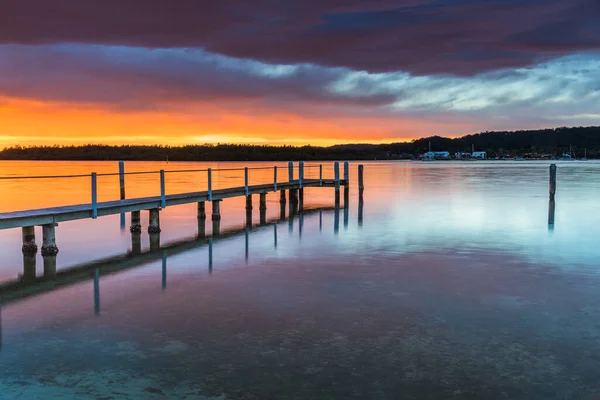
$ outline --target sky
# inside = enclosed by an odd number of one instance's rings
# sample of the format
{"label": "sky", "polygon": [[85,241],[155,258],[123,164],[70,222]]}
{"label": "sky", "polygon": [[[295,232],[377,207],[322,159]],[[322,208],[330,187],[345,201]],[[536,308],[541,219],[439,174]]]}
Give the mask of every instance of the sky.
{"label": "sky", "polygon": [[453,137],[489,130],[511,130],[565,126],[600,125],[600,1],[594,0],[205,0],[0,0],[0,146],[104,143],[111,144],[165,144],[242,143],[284,145],[396,142],[434,135]]}

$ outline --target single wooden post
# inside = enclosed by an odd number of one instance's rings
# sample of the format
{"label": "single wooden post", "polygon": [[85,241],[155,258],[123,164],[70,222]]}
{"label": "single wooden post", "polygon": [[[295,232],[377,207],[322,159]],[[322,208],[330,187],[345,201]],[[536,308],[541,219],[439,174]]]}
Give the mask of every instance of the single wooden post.
{"label": "single wooden post", "polygon": [[92,208],[92,219],[96,219],[98,215],[97,204],[97,175],[94,171],[91,175],[91,194],[92,200],[91,198]]}
{"label": "single wooden post", "polygon": [[348,187],[349,185],[349,163],[350,162],[346,161],[344,163],[344,176],[345,186]]}
{"label": "single wooden post", "polygon": [[156,251],[160,249],[160,233],[149,233],[149,238],[150,250],[152,251]]}
{"label": "single wooden post", "polygon": [[304,163],[305,162],[301,161],[299,163],[299,188],[301,189],[303,188],[304,170]]}
{"label": "single wooden post", "polygon": [[[286,206],[285,199],[282,199],[285,201],[280,203],[280,218],[278,218],[282,221],[285,220],[286,214]],[[284,193],[283,189],[281,192]]]}
{"label": "single wooden post", "polygon": [[334,210],[334,233],[336,236],[339,232],[340,209],[339,206],[336,206]]}
{"label": "single wooden post", "polygon": [[119,164],[119,176],[120,194],[120,198],[121,200],[125,199],[125,174],[124,161],[119,161],[118,166]]}
{"label": "single wooden post", "polygon": [[277,166],[274,166],[274,192],[278,191],[277,190]]}
{"label": "single wooden post", "polygon": [[97,267],[94,272],[94,284],[93,282],[94,290],[94,311],[96,315],[100,315],[100,301],[99,280],[99,270]]}
{"label": "single wooden post", "polygon": [[549,193],[551,198],[554,198],[556,191],[556,182],[557,168],[556,164],[552,164],[551,163],[549,173],[550,171],[549,182]]}
{"label": "single wooden post", "polygon": [[362,197],[362,192],[359,196],[358,213],[358,226],[361,227],[363,226],[363,211],[364,203]]}
{"label": "single wooden post", "polygon": [[201,201],[197,203],[197,218],[200,219],[205,219],[206,217],[205,206],[205,202],[203,201]]}
{"label": "single wooden post", "polygon": [[247,198],[249,195],[249,174],[248,167],[245,167],[244,171],[245,177],[245,194]]}
{"label": "single wooden post", "polygon": [[298,192],[298,206],[300,211],[304,210],[303,209],[304,199],[304,190],[302,187]]}
{"label": "single wooden post", "polygon": [[217,237],[220,236],[220,219],[214,219],[212,222],[212,235],[213,237]]}
{"label": "single wooden post", "polygon": [[322,186],[323,184],[323,164],[319,165],[319,185]]}
{"label": "single wooden post", "polygon": [[293,180],[294,175],[293,170],[293,163],[294,162],[290,161],[288,163],[288,170],[289,182],[292,182]]}
{"label": "single wooden post", "polygon": [[35,238],[35,226],[28,226],[26,227],[22,227],[22,253],[26,255],[31,255],[36,254],[38,249]]}
{"label": "single wooden post", "polygon": [[206,219],[204,218],[199,218],[198,221],[198,239],[202,239],[205,238],[206,234]]}
{"label": "single wooden post", "polygon": [[548,224],[550,229],[552,230],[554,225],[555,217],[555,201],[554,197],[551,197],[549,201],[548,216]]}
{"label": "single wooden post", "polygon": [[211,201],[212,201],[212,172],[211,168],[208,168],[207,174],[208,176],[208,200]]}
{"label": "single wooden post", "polygon": [[55,224],[53,223],[51,224],[43,225],[42,228],[43,243],[42,245],[41,252],[42,256],[53,256],[58,254],[59,250],[56,244],[55,233]]}
{"label": "single wooden post", "polygon": [[159,217],[159,209],[150,209],[149,212],[149,220],[148,233],[160,233],[161,231]]}
{"label": "single wooden post", "polygon": [[141,222],[141,212],[139,211],[132,211],[131,214],[131,219],[130,232],[135,233],[140,233],[142,229]]}
{"label": "single wooden post", "polygon": [[166,290],[167,284],[167,254],[166,250],[163,250],[162,255],[162,286],[162,291]]}
{"label": "single wooden post", "polygon": [[361,165],[358,165],[358,179],[359,193],[362,193],[364,189],[364,176],[363,178],[364,171],[364,167],[361,163]]}
{"label": "single wooden post", "polygon": [[160,170],[160,194],[161,208],[165,208],[166,206],[166,199],[165,180],[165,172],[164,170]]}

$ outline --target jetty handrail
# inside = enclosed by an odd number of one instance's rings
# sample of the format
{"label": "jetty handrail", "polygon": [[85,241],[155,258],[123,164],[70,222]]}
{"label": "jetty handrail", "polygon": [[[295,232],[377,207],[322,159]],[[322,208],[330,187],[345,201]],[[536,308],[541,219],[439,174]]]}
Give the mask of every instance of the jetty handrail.
{"label": "jetty handrail", "polygon": [[[42,175],[22,176],[18,175],[10,176],[0,176],[0,180],[38,179],[49,179],[72,178],[89,178],[92,172],[85,174],[51,175]],[[96,173],[97,177],[117,176],[128,175],[141,175],[160,174],[162,170],[153,170],[151,171],[138,171],[106,173]],[[272,170],[274,166],[266,166],[264,167],[251,167],[229,168],[210,168],[214,172],[239,171],[243,171],[247,168],[249,170]],[[165,174],[174,173],[208,172],[209,168],[206,168],[202,169],[193,169],[171,170],[163,170]],[[304,169],[313,168],[319,168],[321,165],[305,165]],[[283,167],[283,162],[281,165],[276,165],[279,167]]]}

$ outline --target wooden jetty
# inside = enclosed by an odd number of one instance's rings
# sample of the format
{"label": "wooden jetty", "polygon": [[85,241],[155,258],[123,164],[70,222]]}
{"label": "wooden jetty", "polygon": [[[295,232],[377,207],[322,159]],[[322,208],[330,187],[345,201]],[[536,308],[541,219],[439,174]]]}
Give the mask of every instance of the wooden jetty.
{"label": "wooden jetty", "polygon": [[[0,213],[0,229],[22,228],[22,253],[34,255],[37,251],[34,226],[42,226],[42,242],[41,255],[46,256],[56,255],[59,251],[56,241],[56,227],[58,223],[82,219],[95,219],[102,216],[131,213],[130,231],[141,233],[140,212],[148,210],[149,216],[148,234],[159,233],[161,229],[159,214],[164,207],[193,203],[198,203],[197,218],[204,220],[206,216],[205,202],[210,202],[212,206],[212,221],[218,223],[221,218],[220,202],[226,198],[245,197],[247,214],[252,212],[252,196],[258,194],[260,203],[261,220],[266,209],[266,193],[280,191],[280,202],[283,208],[286,202],[286,190],[288,193],[290,206],[302,210],[304,198],[304,188],[333,188],[335,192],[335,206],[340,207],[340,187],[344,186],[344,195],[347,200],[349,189],[349,163],[344,161],[343,179],[340,175],[340,162],[334,162],[334,178],[324,178],[322,165],[319,166],[319,179],[304,179],[304,162],[298,162],[298,179],[294,178],[294,162],[288,162],[288,180],[283,182],[277,180],[277,166],[273,167],[273,182],[256,185],[249,185],[249,173],[254,168],[226,169],[244,171],[244,186],[212,190],[212,173],[219,170],[210,168],[203,170],[139,172],[125,173],[123,162],[119,162],[119,174],[101,174],[93,173],[89,175],[91,182],[91,198],[89,203],[48,208]],[[165,194],[165,174],[171,172],[203,172],[207,174],[207,190],[168,195]],[[158,173],[160,177],[160,194],[152,197],[125,199],[124,178],[126,174]],[[118,175],[120,184],[120,200],[101,202],[97,202],[97,176]],[[363,189],[363,165],[358,167],[359,175],[359,189],[361,196]],[[47,177],[0,177],[0,179],[27,179],[48,178]]]}

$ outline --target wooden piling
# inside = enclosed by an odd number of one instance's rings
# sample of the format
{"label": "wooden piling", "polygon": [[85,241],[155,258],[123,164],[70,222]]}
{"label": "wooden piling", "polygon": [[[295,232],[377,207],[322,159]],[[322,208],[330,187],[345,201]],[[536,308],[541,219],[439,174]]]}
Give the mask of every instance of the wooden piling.
{"label": "wooden piling", "polygon": [[281,190],[280,193],[280,204],[285,205],[286,203],[286,194],[285,190]]}
{"label": "wooden piling", "polygon": [[27,255],[36,254],[38,249],[35,238],[35,226],[22,227],[22,253]]}
{"label": "wooden piling", "polygon": [[160,173],[160,196],[161,208],[165,208],[166,206],[166,197],[165,176],[165,172],[164,170],[160,170],[159,175]]}
{"label": "wooden piling", "polygon": [[206,219],[206,217],[205,202],[203,201],[197,203],[197,218],[200,219]]}
{"label": "wooden piling", "polygon": [[251,212],[253,208],[252,201],[252,196],[253,195],[250,194],[246,195],[246,207],[245,205],[246,212]]}
{"label": "wooden piling", "polygon": [[133,255],[137,255],[141,254],[142,250],[141,243],[141,231],[137,232],[132,232],[131,239],[131,248],[131,252]]}
{"label": "wooden piling", "polygon": [[206,219],[204,218],[199,218],[198,221],[198,232],[197,237],[200,239],[202,239],[206,237]]}
{"label": "wooden piling", "polygon": [[303,208],[304,202],[304,189],[302,188],[298,190],[298,207],[300,211],[302,211],[304,207]]}
{"label": "wooden piling", "polygon": [[212,203],[212,219],[213,221],[222,219],[221,218],[220,209],[220,204],[221,200],[214,200],[210,203]]}
{"label": "wooden piling", "polygon": [[362,164],[358,166],[358,180],[359,192],[359,196],[364,190],[364,167]]}
{"label": "wooden piling", "polygon": [[552,196],[549,201],[548,214],[548,224],[551,228],[554,226],[555,216],[555,200]]}
{"label": "wooden piling", "polygon": [[340,186],[340,179],[339,162],[335,162],[334,165],[334,175],[335,191],[338,192],[339,192]]}
{"label": "wooden piling", "polygon": [[149,218],[148,233],[159,233],[161,232],[159,215],[159,209],[150,209],[149,212]]}
{"label": "wooden piling", "polygon": [[557,168],[556,164],[551,164],[549,170],[549,193],[551,198],[554,198],[556,191],[556,182]]}
{"label": "wooden piling", "polygon": [[345,184],[344,182],[345,187],[348,187],[349,185],[349,163],[350,162],[346,161],[344,163],[344,178]]}
{"label": "wooden piling", "polygon": [[41,251],[42,256],[54,256],[58,254],[59,250],[56,244],[55,233],[55,224],[42,225],[42,230],[43,242],[42,246]]}
{"label": "wooden piling", "polygon": [[131,219],[130,232],[134,233],[138,233],[142,231],[141,220],[141,212],[139,211],[132,211],[131,214]]}
{"label": "wooden piling", "polygon": [[35,253],[23,253],[23,274],[20,279],[24,281],[31,281],[35,280],[36,276],[36,260],[37,258]]}
{"label": "wooden piling", "polygon": [[214,219],[212,222],[212,236],[216,237],[220,236],[220,219]]}
{"label": "wooden piling", "polygon": [[151,251],[155,251],[160,249],[160,233],[156,232],[154,233],[149,233],[149,237],[150,249]]}
{"label": "wooden piling", "polygon": [[53,279],[56,277],[57,269],[57,259],[56,255],[45,255],[47,256],[43,256],[43,274],[44,278],[49,279]]}
{"label": "wooden piling", "polygon": [[260,224],[262,225],[266,224],[266,212],[267,208],[266,201],[266,193],[260,193],[259,198],[260,204],[259,208],[260,214]]}

